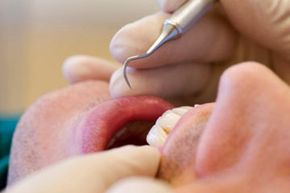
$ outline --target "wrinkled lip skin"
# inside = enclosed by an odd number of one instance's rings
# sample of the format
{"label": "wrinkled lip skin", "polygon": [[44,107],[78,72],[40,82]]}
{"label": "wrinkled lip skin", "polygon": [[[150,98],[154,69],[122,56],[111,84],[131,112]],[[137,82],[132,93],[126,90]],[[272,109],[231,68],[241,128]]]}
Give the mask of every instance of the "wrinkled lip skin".
{"label": "wrinkled lip skin", "polygon": [[[101,151],[106,149],[108,143],[114,134],[126,124],[134,120],[154,121],[166,111],[173,108],[173,105],[158,97],[146,96],[139,96],[135,97],[125,97],[104,102],[98,105],[87,113],[79,124],[77,129],[81,134],[76,136],[81,136],[79,140],[81,144],[81,153],[91,153]],[[200,136],[205,128],[213,109],[214,103],[199,105],[183,115],[171,132],[164,145],[160,149],[162,156],[158,177],[167,181],[177,186],[189,183],[197,178],[195,168],[195,156]]]}
{"label": "wrinkled lip skin", "polygon": [[[130,122],[139,121],[144,121],[153,122],[166,111],[175,107],[168,102],[160,98],[151,96],[136,96],[114,99],[110,99],[107,89],[107,85],[99,82],[87,82],[89,83],[75,85],[47,95],[36,102],[32,106],[23,116],[19,124],[13,140],[13,145],[9,169],[9,185],[36,171],[65,159],[78,155],[102,151],[106,149],[113,135]],[[195,153],[192,143],[192,139],[197,139],[196,132],[192,132],[191,126],[196,124],[202,127],[207,120],[211,107],[207,108],[201,106],[184,115],[170,134],[168,139],[161,150],[162,158],[158,177],[166,180],[173,184],[182,184],[195,178],[195,173],[193,168]],[[132,129],[138,129],[138,126],[133,126]]]}
{"label": "wrinkled lip skin", "polygon": [[[9,185],[33,172],[56,163],[61,160],[69,158],[77,155],[91,153],[105,150],[113,135],[125,125],[131,122],[138,121],[154,121],[166,111],[173,108],[172,104],[160,98],[151,96],[140,96],[111,99],[108,93],[108,84],[101,82],[86,82],[88,83],[77,84],[48,94],[36,101],[26,112],[22,117],[14,136],[9,169]],[[171,134],[161,151],[163,158],[161,165],[160,177],[172,182],[172,180],[179,182],[183,176],[183,169],[188,170],[186,168],[192,159],[192,154],[189,152],[180,151],[187,148],[180,148],[176,144],[187,140],[191,141],[191,137],[195,138],[193,134],[189,135],[192,130],[188,128],[191,123],[191,121],[187,125],[183,118]],[[194,113],[195,119],[199,120],[199,113]],[[183,161],[177,166],[173,164],[180,160]],[[172,169],[181,173],[171,173]],[[189,142],[184,146],[190,148]],[[188,164],[184,164],[184,160],[188,161]],[[177,178],[173,179],[174,176],[180,176]],[[189,134],[184,133],[189,130]]]}
{"label": "wrinkled lip skin", "polygon": [[36,171],[65,159],[82,154],[104,150],[113,134],[115,133],[130,121],[141,120],[153,121],[159,117],[163,112],[174,107],[170,103],[157,97],[141,96],[113,99],[109,96],[108,83],[97,81],[88,81],[63,88],[59,90],[46,94],[33,103],[30,108],[26,110],[18,124],[16,131],[13,138],[9,168],[9,178],[8,183],[11,184]]}
{"label": "wrinkled lip skin", "polygon": [[98,105],[87,113],[80,122],[76,130],[77,131],[76,136],[81,149],[80,148],[81,153],[88,153],[97,152],[105,149],[113,135],[119,130],[123,128],[124,125],[132,121],[154,121],[160,116],[167,110],[173,108],[173,105],[159,98],[151,96],[139,96],[135,97],[127,97],[110,100],[102,103]]}

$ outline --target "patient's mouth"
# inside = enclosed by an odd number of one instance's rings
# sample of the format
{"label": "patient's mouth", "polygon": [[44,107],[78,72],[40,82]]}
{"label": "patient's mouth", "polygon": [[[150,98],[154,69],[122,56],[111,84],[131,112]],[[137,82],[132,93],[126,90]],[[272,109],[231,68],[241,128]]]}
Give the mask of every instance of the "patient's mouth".
{"label": "patient's mouth", "polygon": [[86,114],[78,127],[77,131],[80,137],[78,139],[80,143],[81,149],[80,148],[81,153],[90,153],[100,151],[108,148],[112,148],[128,144],[141,145],[145,143],[146,136],[154,121],[167,110],[173,108],[171,104],[159,98],[150,96],[138,96],[136,97],[127,97],[110,100],[98,105]]}
{"label": "patient's mouth", "polygon": [[150,129],[153,125],[153,122],[147,121],[132,121],[134,122],[130,122],[117,131],[110,140],[106,148],[106,149],[110,149],[120,147],[128,144],[135,145],[139,146],[147,144],[146,139],[146,137]]}
{"label": "patient's mouth", "polygon": [[163,179],[171,183],[172,185],[177,186],[183,185],[191,182],[197,178],[196,167],[196,154],[201,136],[205,128],[208,121],[213,110],[214,104],[211,103],[198,106],[190,110],[184,114],[174,127],[170,133],[167,139],[163,145],[161,151],[162,157],[158,176]]}

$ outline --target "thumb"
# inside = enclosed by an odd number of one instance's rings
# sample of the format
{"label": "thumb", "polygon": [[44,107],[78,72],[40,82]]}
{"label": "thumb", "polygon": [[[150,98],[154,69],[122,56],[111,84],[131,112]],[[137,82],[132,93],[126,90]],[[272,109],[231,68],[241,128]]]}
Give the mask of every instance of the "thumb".
{"label": "thumb", "polygon": [[158,169],[160,156],[157,149],[146,146],[140,147],[130,146],[126,146],[120,148],[108,151],[79,157],[68,160],[54,166],[50,167],[23,180],[10,187],[6,191],[6,193],[50,193],[48,192],[61,193],[67,192],[74,193],[79,193],[84,192],[88,193],[103,192],[118,180],[132,176],[147,176],[154,177]]}
{"label": "thumb", "polygon": [[166,12],[170,12],[169,13],[174,11],[184,3],[188,0],[157,0],[157,1],[159,5],[162,10],[162,11]]}
{"label": "thumb", "polygon": [[289,18],[290,10],[290,1],[286,0],[281,0],[277,1],[273,0],[231,0],[220,0],[224,8],[227,15],[231,22],[241,33],[257,42],[262,45],[284,57],[290,62],[289,50],[290,52],[290,22]]}
{"label": "thumb", "polygon": [[135,192],[142,193],[171,193],[173,192],[168,184],[159,180],[148,178],[134,177],[136,178],[131,178],[123,180],[120,181],[112,186],[106,193],[137,193]]}

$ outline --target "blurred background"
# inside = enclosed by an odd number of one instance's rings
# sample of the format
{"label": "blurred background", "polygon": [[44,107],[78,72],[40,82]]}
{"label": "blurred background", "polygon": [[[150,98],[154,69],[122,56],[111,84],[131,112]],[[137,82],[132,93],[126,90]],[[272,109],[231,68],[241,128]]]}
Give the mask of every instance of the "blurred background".
{"label": "blurred background", "polygon": [[67,84],[63,78],[61,72],[61,65],[66,58],[72,55],[79,54],[85,54],[104,57],[112,60],[109,51],[109,46],[110,40],[116,31],[124,25],[128,23],[151,13],[155,12],[158,8],[154,0],[0,0],[0,68],[0,116],[11,116],[18,115],[41,95],[47,92],[61,87]]}

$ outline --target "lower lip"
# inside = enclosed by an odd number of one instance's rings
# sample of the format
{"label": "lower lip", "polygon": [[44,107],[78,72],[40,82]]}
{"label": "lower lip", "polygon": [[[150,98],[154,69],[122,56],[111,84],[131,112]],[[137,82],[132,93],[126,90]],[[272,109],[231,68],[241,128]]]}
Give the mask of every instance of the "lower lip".
{"label": "lower lip", "polygon": [[134,97],[127,97],[116,99],[110,100],[98,105],[87,114],[83,119],[77,129],[80,136],[81,153],[90,153],[100,151],[105,149],[111,138],[114,134],[126,124],[133,121],[154,121],[166,111],[174,107],[173,105],[164,100],[156,97],[148,96],[138,96]]}

